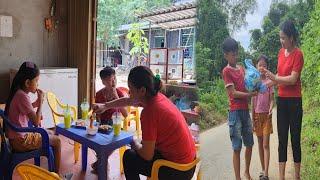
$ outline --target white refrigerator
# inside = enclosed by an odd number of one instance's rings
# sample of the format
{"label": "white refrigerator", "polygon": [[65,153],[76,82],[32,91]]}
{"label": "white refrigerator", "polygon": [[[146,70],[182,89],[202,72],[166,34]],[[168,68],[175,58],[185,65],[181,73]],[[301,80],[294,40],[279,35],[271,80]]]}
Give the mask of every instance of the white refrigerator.
{"label": "white refrigerator", "polygon": [[[43,90],[45,93],[49,91],[53,92],[62,103],[72,105],[78,107],[78,68],[60,68],[50,67],[48,68],[40,68],[40,75],[38,85],[39,83],[39,89]],[[47,98],[45,95],[45,100],[43,104],[43,108],[42,112],[43,116],[42,127],[47,128],[54,127],[54,124],[51,111],[48,105]],[[11,83],[17,70],[10,70],[10,81]],[[36,100],[37,96],[36,94],[30,93],[30,97],[32,101]],[[63,109],[58,109],[58,113],[63,113]]]}

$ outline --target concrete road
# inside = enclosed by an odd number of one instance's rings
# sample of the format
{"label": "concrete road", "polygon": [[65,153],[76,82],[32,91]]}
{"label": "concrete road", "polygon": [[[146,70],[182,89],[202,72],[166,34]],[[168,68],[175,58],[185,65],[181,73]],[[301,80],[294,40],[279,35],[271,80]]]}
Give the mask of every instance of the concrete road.
{"label": "concrete road", "polygon": [[[202,163],[201,167],[202,171],[202,180],[230,180],[235,179],[234,176],[232,160],[232,148],[230,139],[229,135],[229,131],[227,123],[225,123],[219,126],[201,133],[200,137],[201,139],[201,159]],[[278,153],[277,149],[278,143],[276,127],[276,112],[274,109],[273,118],[273,130],[274,132],[271,136],[270,142],[271,160],[270,158],[269,177],[271,179],[278,179]],[[259,173],[261,169],[260,161],[258,151],[258,144],[256,136],[254,135],[254,144],[252,157],[250,171],[251,175],[253,179],[259,179]],[[293,179],[294,177],[293,161],[291,147],[289,142],[288,151],[288,158],[286,174],[286,179]],[[244,147],[241,153],[241,174],[243,178],[244,168]]]}

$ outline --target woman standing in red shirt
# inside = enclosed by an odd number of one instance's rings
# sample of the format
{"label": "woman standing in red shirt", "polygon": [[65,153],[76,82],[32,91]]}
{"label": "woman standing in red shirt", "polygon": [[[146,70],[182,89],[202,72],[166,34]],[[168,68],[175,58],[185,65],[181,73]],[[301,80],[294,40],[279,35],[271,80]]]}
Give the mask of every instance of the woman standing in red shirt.
{"label": "woman standing in red shirt", "polygon": [[[182,114],[173,103],[159,91],[161,88],[161,80],[155,77],[150,69],[144,66],[137,66],[130,71],[128,79],[128,85],[130,92],[130,97],[128,98],[124,97],[104,104],[96,104],[94,107],[94,112],[101,113],[107,109],[118,107],[131,106],[133,105],[143,107],[141,114],[142,141],[135,140],[131,145],[131,149],[127,150],[124,154],[123,161],[125,175],[127,180],[139,180],[139,173],[150,177],[153,162],[158,159],[165,159],[177,163],[190,163],[195,159],[196,155],[195,144],[193,140],[187,124]],[[170,180],[182,179],[185,180],[191,179],[195,170],[195,167],[187,171],[179,171],[166,167],[162,167],[159,172],[159,179]]]}
{"label": "woman standing in red shirt", "polygon": [[287,155],[288,133],[290,128],[291,141],[294,160],[295,174],[295,179],[300,180],[301,151],[301,147],[300,145],[302,118],[303,114],[302,105],[301,82],[300,77],[303,66],[303,55],[301,51],[297,46],[297,41],[298,33],[292,21],[285,21],[280,28],[280,40],[282,47],[279,52],[278,59],[277,73],[276,75],[265,69],[264,70],[266,75],[273,83],[278,85],[277,119],[277,125],[279,145],[278,149],[279,157],[279,166],[280,180],[285,180],[285,168],[287,159]]}

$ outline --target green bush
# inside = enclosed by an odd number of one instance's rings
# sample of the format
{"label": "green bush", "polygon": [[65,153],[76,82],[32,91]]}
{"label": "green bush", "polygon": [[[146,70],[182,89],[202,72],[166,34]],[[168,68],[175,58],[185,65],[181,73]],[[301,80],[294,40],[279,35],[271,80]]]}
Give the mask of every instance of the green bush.
{"label": "green bush", "polygon": [[305,25],[303,29],[302,40],[302,50],[304,54],[304,68],[302,73],[302,77],[304,89],[304,93],[307,107],[320,107],[320,49],[320,23],[319,25],[320,19],[320,4],[319,0],[316,4],[315,9],[311,14],[310,21]]}
{"label": "green bush", "polygon": [[302,164],[303,166],[302,171],[302,175],[303,179],[318,179],[320,176],[320,111],[319,109],[315,111],[310,110],[306,112],[304,118],[303,117],[302,135],[301,140],[302,138]]}
{"label": "green bush", "polygon": [[311,14],[309,22],[304,25],[302,36],[302,45],[301,47],[304,54],[304,68],[302,74],[303,90],[304,114],[302,130],[302,162],[303,166],[302,173],[302,177],[305,179],[319,179],[320,175],[320,60],[320,14],[320,1],[317,1],[314,8],[313,12]]}
{"label": "green bush", "polygon": [[213,126],[225,121],[227,116],[228,105],[228,101],[227,94],[226,94],[223,80],[220,79],[216,79],[209,85],[204,89],[199,88],[200,104],[201,109],[200,116],[201,116],[200,125],[201,129],[204,130],[213,127]]}

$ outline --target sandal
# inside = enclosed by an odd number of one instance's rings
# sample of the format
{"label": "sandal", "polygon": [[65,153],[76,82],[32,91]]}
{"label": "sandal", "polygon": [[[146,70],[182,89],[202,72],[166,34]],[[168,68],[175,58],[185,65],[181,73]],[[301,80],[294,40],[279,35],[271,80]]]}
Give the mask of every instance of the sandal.
{"label": "sandal", "polygon": [[263,180],[262,179],[264,176],[264,172],[260,172],[259,175],[259,180]]}

